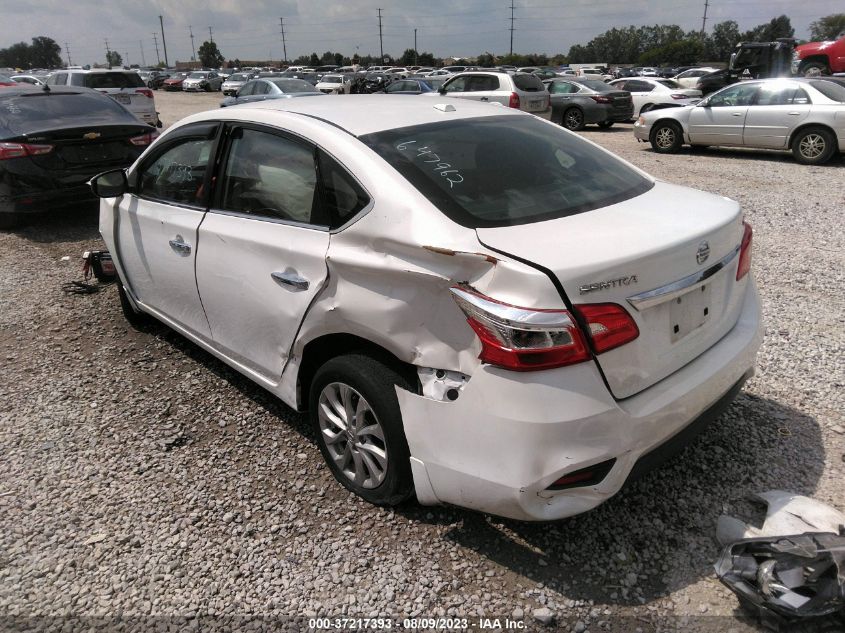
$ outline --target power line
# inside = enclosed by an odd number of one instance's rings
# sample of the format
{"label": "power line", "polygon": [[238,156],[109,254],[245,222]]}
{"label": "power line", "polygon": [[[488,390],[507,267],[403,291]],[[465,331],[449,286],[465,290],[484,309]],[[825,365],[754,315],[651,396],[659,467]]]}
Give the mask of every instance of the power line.
{"label": "power line", "polygon": [[160,25],[161,29],[162,43],[165,61],[165,66],[169,68],[169,63],[168,59],[166,45],[166,41],[163,26],[163,17],[159,14]]}
{"label": "power line", "polygon": [[382,9],[378,8],[379,31],[380,49],[380,62],[383,62],[384,57],[383,50],[383,46],[382,23]]}
{"label": "power line", "polygon": [[157,35],[154,31],[152,34],[153,36],[155,49],[156,53],[157,63],[159,66],[161,62],[159,51],[157,39]]}
{"label": "power line", "polygon": [[285,38],[284,19],[283,17],[280,17],[281,30],[281,34],[283,46],[284,62],[287,62],[286,42]]}

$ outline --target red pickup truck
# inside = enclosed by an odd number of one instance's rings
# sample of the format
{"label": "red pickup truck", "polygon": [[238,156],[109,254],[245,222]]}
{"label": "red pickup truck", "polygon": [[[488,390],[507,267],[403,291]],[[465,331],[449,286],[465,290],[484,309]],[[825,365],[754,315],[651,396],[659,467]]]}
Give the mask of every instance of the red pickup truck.
{"label": "red pickup truck", "polygon": [[841,72],[845,72],[845,31],[834,41],[812,42],[795,47],[793,54],[792,69],[793,74],[805,75],[813,69],[818,69],[821,74],[829,74]]}

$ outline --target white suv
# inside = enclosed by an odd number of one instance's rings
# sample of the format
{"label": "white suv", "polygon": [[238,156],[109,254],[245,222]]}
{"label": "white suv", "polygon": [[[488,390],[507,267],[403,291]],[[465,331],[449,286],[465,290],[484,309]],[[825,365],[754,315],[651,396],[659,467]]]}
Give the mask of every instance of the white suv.
{"label": "white suv", "polygon": [[76,69],[58,70],[49,76],[46,85],[65,85],[91,88],[106,94],[122,105],[139,119],[147,124],[158,127],[163,127],[156,111],[153,91],[147,87],[140,75],[135,71],[97,69],[93,70]]}
{"label": "white suv", "polygon": [[511,74],[496,72],[473,71],[458,74],[448,80],[437,92],[423,93],[423,96],[436,97],[447,96],[500,104],[509,107],[519,109],[549,119],[551,115],[551,107],[550,96],[542,82],[537,76],[526,73]]}

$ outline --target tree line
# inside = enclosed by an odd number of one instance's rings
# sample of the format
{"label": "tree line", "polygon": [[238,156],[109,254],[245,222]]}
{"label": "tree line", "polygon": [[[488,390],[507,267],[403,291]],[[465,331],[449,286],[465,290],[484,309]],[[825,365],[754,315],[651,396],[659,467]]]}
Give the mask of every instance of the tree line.
{"label": "tree line", "polygon": [[[599,62],[648,65],[666,64],[684,65],[702,61],[727,61],[739,41],[772,41],[784,37],[793,37],[795,32],[788,17],[782,15],[742,33],[736,21],[728,20],[715,24],[711,32],[685,31],[677,25],[630,26],[611,29],[595,37],[586,44],[572,46],[566,54],[549,55],[538,53],[496,56],[486,50],[471,63],[483,66],[510,64],[517,66],[539,66]],[[54,68],[62,66],[61,47],[49,36],[32,37],[32,44],[20,42],[0,50],[0,67],[23,68]],[[365,67],[380,64],[434,66],[443,62],[433,54],[406,49],[400,57],[364,55],[346,56],[339,52],[326,51],[321,57],[315,52],[297,57],[292,63],[306,66],[358,64]],[[845,31],[845,13],[823,16],[810,24],[811,41],[832,40]],[[199,48],[197,57],[204,67],[222,67],[226,59],[213,41],[204,41]],[[111,66],[122,66],[123,60],[117,51],[110,51],[107,61]],[[240,67],[240,59],[228,61],[229,67]],[[470,60],[456,60],[457,64],[468,64]]]}

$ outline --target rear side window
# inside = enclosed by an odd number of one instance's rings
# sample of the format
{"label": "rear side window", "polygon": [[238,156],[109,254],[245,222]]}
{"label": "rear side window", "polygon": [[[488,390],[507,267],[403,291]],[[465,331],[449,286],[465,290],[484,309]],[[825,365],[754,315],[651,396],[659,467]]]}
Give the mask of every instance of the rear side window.
{"label": "rear side window", "polygon": [[430,124],[381,132],[360,137],[362,141],[382,157],[438,208],[455,222],[470,228],[493,227],[523,224],[573,215],[620,202],[641,194],[653,187],[652,182],[610,154],[575,136],[531,116],[495,116]]}
{"label": "rear side window", "polygon": [[830,99],[841,103],[845,103],[845,87],[835,81],[815,80],[809,82],[811,86],[820,92],[825,96]]}
{"label": "rear side window", "polygon": [[618,89],[618,87],[609,86],[608,84],[603,81],[599,80],[591,79],[585,79],[578,81],[579,84],[598,92],[608,92],[615,88]]}
{"label": "rear side window", "polygon": [[667,79],[660,79],[656,81],[662,85],[671,89],[681,89],[684,87],[677,82],[673,80]]}
{"label": "rear side window", "polygon": [[499,89],[499,80],[497,77],[484,75],[479,75],[475,76],[469,76],[466,91],[494,91]]}
{"label": "rear side window", "polygon": [[56,73],[47,78],[46,84],[50,85],[67,85],[67,73]]}
{"label": "rear side window", "polygon": [[[118,89],[144,87],[145,85],[141,77],[135,72],[108,72],[104,73],[78,74],[72,75],[73,85],[83,85],[87,87],[95,89],[118,88]],[[76,83],[80,81],[81,79],[82,83]]]}
{"label": "rear side window", "polygon": [[527,92],[541,92],[545,89],[540,78],[535,75],[525,74],[518,74],[513,76],[514,83],[517,89]]}
{"label": "rear side window", "polygon": [[331,228],[337,228],[343,225],[365,207],[370,201],[369,197],[357,182],[337,162],[322,151],[318,151],[319,168],[322,190],[322,197],[323,207],[328,216]]}

